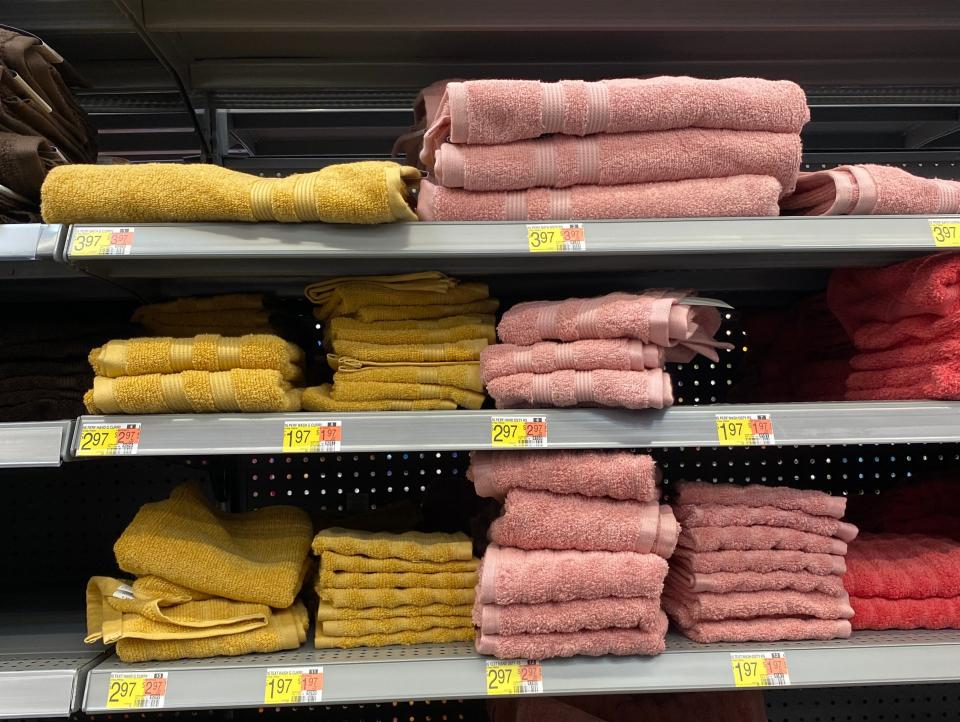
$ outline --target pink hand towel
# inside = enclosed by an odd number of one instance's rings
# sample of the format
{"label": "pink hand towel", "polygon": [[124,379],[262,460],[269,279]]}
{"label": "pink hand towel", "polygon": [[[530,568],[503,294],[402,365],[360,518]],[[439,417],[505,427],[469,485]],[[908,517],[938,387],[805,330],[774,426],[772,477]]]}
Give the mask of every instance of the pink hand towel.
{"label": "pink hand towel", "polygon": [[596,630],[612,628],[643,629],[656,628],[661,614],[659,598],[640,597],[634,598],[607,598],[533,604],[496,605],[475,603],[472,622],[486,635],[494,634],[505,635],[559,633],[571,633],[583,630]]}
{"label": "pink hand towel", "polygon": [[694,552],[681,547],[677,549],[671,559],[670,566],[679,566],[693,573],[711,574],[721,572],[739,573],[746,572],[768,573],[776,571],[797,572],[806,572],[822,575],[844,574],[846,570],[845,560],[843,556],[784,550]]}
{"label": "pink hand towel", "polygon": [[960,597],[960,542],[947,538],[914,534],[865,534],[851,545],[847,557],[848,571],[844,578],[844,585],[852,597],[880,597],[892,599],[939,597]]}
{"label": "pink hand towel", "polygon": [[842,639],[850,637],[852,629],[850,620],[836,620],[781,618],[759,618],[747,620],[727,620],[716,622],[704,622],[688,627],[680,627],[679,631],[695,642],[706,644],[721,642],[763,642]]}
{"label": "pink hand towel", "polygon": [[501,546],[510,546],[525,549],[561,549],[588,551],[630,551],[643,554],[655,552],[668,559],[676,543],[677,527],[671,512],[666,519],[661,514],[660,505],[655,502],[646,503],[587,497],[574,494],[562,495],[516,488],[507,492],[502,516],[493,521],[489,530],[489,540]]}
{"label": "pink hand towel", "polygon": [[416,211],[421,221],[525,221],[716,217],[779,216],[778,199],[782,191],[780,183],[774,177],[755,175],[741,175],[732,177],[628,184],[612,186],[580,185],[565,189],[535,188],[526,190],[477,192],[442,187],[427,180],[421,182]]}
{"label": "pink hand towel", "polygon": [[[665,360],[684,362],[692,359],[695,353],[682,347],[669,349],[632,339],[621,338],[617,339],[589,339],[567,343],[541,342],[528,346],[521,346],[510,344],[496,344],[488,346],[481,352],[480,360],[483,382],[488,383],[494,378],[521,373],[548,373],[560,370],[590,371],[599,369],[633,371],[662,368]],[[665,351],[669,351],[672,358],[665,359]]]}
{"label": "pink hand towel", "polygon": [[709,552],[729,550],[786,550],[837,555],[844,555],[847,551],[848,545],[839,539],[783,528],[755,526],[729,526],[725,527],[706,527],[684,528],[678,542],[679,546],[698,552]]}
{"label": "pink hand towel", "polygon": [[667,562],[661,556],[629,552],[532,550],[528,551],[491,544],[486,551],[479,570],[480,579],[477,589],[477,602],[487,604],[511,605],[612,597],[643,597],[660,598],[668,568]]}
{"label": "pink hand towel", "polygon": [[960,399],[960,360],[953,358],[939,359],[935,356],[925,364],[880,370],[851,372],[847,379],[847,390],[844,396],[847,400],[900,400],[923,399],[955,400]]}
{"label": "pink hand towel", "polygon": [[805,572],[772,571],[764,573],[751,571],[704,573],[690,572],[687,565],[676,564],[672,560],[668,577],[672,585],[692,593],[707,592],[717,594],[723,594],[731,592],[747,592],[793,590],[801,592],[817,592],[834,596],[838,596],[844,593],[843,579],[839,574],[822,575]]}
{"label": "pink hand towel", "polygon": [[809,173],[801,173],[794,193],[781,201],[781,207],[787,215],[861,215],[950,214],[960,212],[960,182],[925,178],[915,176],[900,168],[874,165],[853,165]]}
{"label": "pink hand towel", "polygon": [[503,498],[511,488],[525,488],[563,494],[572,494],[647,502],[659,500],[661,474],[651,456],[622,451],[475,451],[471,453],[471,461],[466,477],[474,483],[476,492],[481,497]]}
{"label": "pink hand towel", "polygon": [[478,653],[491,655],[505,659],[543,659],[555,657],[618,655],[656,655],[665,650],[665,635],[668,622],[666,616],[661,612],[655,626],[649,630],[631,629],[618,629],[588,630],[571,633],[522,634],[514,635],[479,635],[476,644]]}
{"label": "pink hand towel", "polygon": [[663,76],[645,79],[626,78],[588,82],[573,80],[552,83],[524,80],[478,80],[449,83],[432,125],[426,131],[421,159],[428,167],[432,165],[435,151],[443,143],[494,145],[556,133],[579,136],[601,133],[619,133],[693,127],[777,132],[798,134],[810,117],[805,95],[800,86],[788,81],[772,81],[753,78],[730,78],[718,80]]}
{"label": "pink hand towel", "polygon": [[677,504],[707,504],[761,506],[772,506],[776,508],[791,511],[798,511],[814,515],[842,518],[846,507],[846,498],[833,496],[819,491],[757,485],[742,486],[730,484],[717,484],[684,481],[677,484],[675,498]]}
{"label": "pink hand towel", "polygon": [[822,619],[850,619],[855,613],[846,594],[835,596],[812,592],[800,592],[792,590],[718,593],[698,593],[680,592],[669,586],[664,593],[664,597],[669,597],[675,606],[671,615],[681,627],[689,627],[702,622],[732,619],[752,619],[764,617],[810,617]]}
{"label": "pink hand towel", "polygon": [[796,133],[687,128],[662,131],[589,135],[585,137],[558,135],[494,145],[460,145],[445,143],[437,150],[433,172],[439,186],[474,191],[518,190],[542,186],[560,188],[588,184],[604,186],[747,175],[770,176],[776,179],[783,189],[782,195],[793,192],[801,163],[801,139]]}
{"label": "pink hand towel", "polygon": [[960,629],[960,596],[946,598],[934,597],[922,599],[895,599],[851,597],[851,603],[856,613],[852,621],[854,630],[919,629]]}
{"label": "pink hand towel", "polygon": [[585,371],[558,371],[547,374],[518,374],[496,378],[487,383],[487,391],[496,402],[497,408],[570,407],[574,406],[626,408],[630,409],[665,408],[674,404],[670,375],[657,368],[644,371],[609,371],[605,370]]}
{"label": "pink hand towel", "polygon": [[686,504],[673,507],[675,516],[684,528],[739,526],[762,526],[787,528],[825,536],[834,536],[848,543],[857,537],[858,530],[856,526],[833,518],[780,509],[770,506],[759,506],[708,504]]}

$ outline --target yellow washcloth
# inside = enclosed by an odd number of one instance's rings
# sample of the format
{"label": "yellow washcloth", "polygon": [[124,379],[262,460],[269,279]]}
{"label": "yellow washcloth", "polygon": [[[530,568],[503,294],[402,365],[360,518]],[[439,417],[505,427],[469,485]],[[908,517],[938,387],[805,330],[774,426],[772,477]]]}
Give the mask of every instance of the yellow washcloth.
{"label": "yellow washcloth", "polygon": [[165,223],[219,221],[253,222],[258,221],[351,223],[366,224],[418,219],[409,204],[410,186],[419,181],[420,173],[414,168],[385,161],[368,161],[328,166],[314,173],[297,174],[284,178],[263,178],[213,165],[196,164],[65,165],[54,168],[46,177],[41,189],[41,213],[46,223]]}
{"label": "yellow washcloth", "polygon": [[[356,319],[364,323],[387,321],[435,319],[446,317],[461,315],[490,314],[495,313],[499,306],[499,300],[491,298],[459,304],[410,305],[400,306],[368,306],[358,309],[354,315]],[[317,309],[313,309],[315,317]]]}
{"label": "yellow washcloth", "polygon": [[289,506],[268,506],[252,512],[230,514],[216,510],[204,497],[195,484],[182,484],[174,489],[169,499],[143,505],[114,545],[117,564],[123,570],[136,575],[155,575],[179,585],[229,599],[265,604],[275,608],[289,607],[299,591],[306,573],[312,528],[309,516],[303,510]]}
{"label": "yellow washcloth", "polygon": [[421,588],[473,589],[479,580],[476,572],[444,572],[425,574],[412,572],[396,573],[371,573],[339,572],[321,568],[318,580],[318,586],[324,589],[348,589]]}
{"label": "yellow washcloth", "polygon": [[354,637],[383,634],[395,634],[405,632],[422,632],[435,628],[461,629],[472,627],[472,620],[470,615],[449,617],[435,616],[419,616],[397,617],[380,620],[353,620],[317,622],[324,637]]}
{"label": "yellow washcloth", "polygon": [[464,408],[471,409],[480,409],[486,398],[484,394],[455,387],[430,384],[402,383],[390,383],[371,381],[354,380],[350,375],[345,376],[339,372],[335,375],[331,395],[335,401],[352,402],[385,399],[443,399],[451,401]]}
{"label": "yellow washcloth", "polygon": [[343,555],[362,555],[370,558],[381,559],[395,558],[410,561],[428,561],[433,562],[466,561],[473,559],[471,540],[463,533],[428,533],[411,531],[398,534],[383,532],[370,532],[331,527],[318,532],[311,545],[312,551],[319,556],[328,550]]}
{"label": "yellow washcloth", "polygon": [[346,276],[332,277],[308,285],[305,290],[306,297],[313,303],[317,305],[323,305],[336,291],[340,287],[352,284],[372,284],[382,288],[404,291],[417,291],[439,293],[444,293],[458,284],[458,280],[443,273],[434,271],[380,276]]}
{"label": "yellow washcloth", "polygon": [[[426,384],[453,387],[482,394],[484,388],[479,363],[469,362],[462,363],[452,362],[431,363],[411,365],[380,365],[376,362],[369,362],[371,366],[363,366],[364,362],[344,357],[328,358],[328,363],[338,371],[334,376],[334,389],[338,388],[342,382],[350,383]],[[339,398],[339,394],[334,393],[334,397]]]}
{"label": "yellow washcloth", "polygon": [[341,554],[331,551],[324,551],[321,556],[321,568],[327,570],[360,573],[414,573],[425,574],[475,572],[479,569],[479,560],[475,559],[439,562],[414,561],[392,558],[376,559],[363,556]]}
{"label": "yellow washcloth", "polygon": [[439,344],[407,344],[385,345],[343,340],[335,340],[332,345],[335,354],[366,362],[397,363],[405,364],[431,362],[456,362],[479,361],[481,352],[489,345],[486,339],[472,339],[458,342]]}
{"label": "yellow washcloth", "polygon": [[433,604],[422,606],[372,607],[356,609],[348,608],[336,608],[327,602],[321,601],[318,608],[317,618],[319,622],[358,620],[384,620],[400,618],[431,617],[454,618],[470,617],[474,605],[470,604],[455,605]]}
{"label": "yellow washcloth", "polygon": [[424,606],[434,604],[456,605],[473,604],[475,597],[475,589],[447,589],[425,588],[391,589],[331,589],[314,587],[316,592],[322,601],[328,602],[335,607],[362,608],[371,607]]}
{"label": "yellow washcloth", "polygon": [[442,292],[399,290],[372,283],[355,282],[336,287],[325,300],[323,305],[314,310],[315,317],[322,320],[339,316],[346,316],[356,313],[360,308],[387,306],[399,307],[429,305],[454,305],[465,304],[490,298],[487,284],[473,282],[456,285]]}
{"label": "yellow washcloth", "polygon": [[435,344],[482,338],[492,344],[496,342],[495,317],[491,315],[475,315],[473,316],[453,316],[434,320],[388,321],[369,323],[364,323],[351,318],[341,317],[330,319],[324,327],[324,343],[329,346],[334,340],[359,341],[375,344],[407,344],[412,343]]}
{"label": "yellow washcloth", "polygon": [[352,402],[334,401],[331,397],[331,384],[324,384],[319,386],[304,388],[301,400],[303,410],[308,411],[339,412],[386,411],[408,411],[453,410],[458,406],[451,401],[441,400],[383,400]]}
{"label": "yellow washcloth", "polygon": [[300,389],[292,388],[279,371],[267,369],[234,369],[222,372],[186,371],[174,374],[151,374],[140,376],[125,376],[113,379],[99,376],[94,379],[94,387],[84,395],[84,403],[89,413],[96,414],[191,413],[240,411],[248,412],[300,411]]}
{"label": "yellow washcloth", "polygon": [[113,378],[157,373],[168,374],[190,370],[225,371],[237,368],[278,370],[284,380],[296,380],[302,375],[303,351],[296,346],[274,335],[246,335],[238,337],[223,337],[212,333],[188,338],[138,338],[126,340],[113,340],[91,351],[89,359],[95,373],[99,376]]}
{"label": "yellow washcloth", "polygon": [[315,645],[316,649],[339,648],[344,649],[360,647],[375,647],[395,645],[407,645],[435,643],[465,642],[474,640],[474,629],[471,625],[451,629],[443,628],[435,628],[419,632],[411,631],[388,634],[369,634],[361,636],[345,636],[341,637],[327,636],[318,628],[315,637]]}

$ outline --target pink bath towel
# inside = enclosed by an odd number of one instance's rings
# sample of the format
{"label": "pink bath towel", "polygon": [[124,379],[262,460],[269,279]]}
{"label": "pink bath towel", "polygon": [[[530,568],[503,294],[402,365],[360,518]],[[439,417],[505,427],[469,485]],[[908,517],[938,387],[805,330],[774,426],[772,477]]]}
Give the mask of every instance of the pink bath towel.
{"label": "pink bath towel", "polygon": [[475,451],[471,453],[471,461],[466,477],[474,483],[476,492],[481,497],[503,498],[511,488],[526,488],[564,494],[578,494],[648,502],[659,500],[661,474],[651,456],[624,451]]}
{"label": "pink bath towel", "polygon": [[960,542],[942,537],[913,534],[867,534],[850,545],[847,558],[848,572],[844,579],[845,586],[852,597],[880,597],[894,599],[937,597],[960,597]]}
{"label": "pink bath towel", "polygon": [[496,145],[460,145],[445,143],[437,150],[433,173],[439,186],[475,191],[501,191],[543,187],[563,188],[577,185],[594,184],[603,186],[745,175],[770,176],[776,179],[783,189],[782,195],[791,192],[795,186],[801,161],[801,143],[799,134],[736,130],[687,128],[663,131],[589,135],[584,137],[557,135]]}
{"label": "pink bath towel", "polygon": [[702,622],[732,619],[752,619],[764,617],[809,617],[823,619],[850,619],[855,614],[846,593],[836,596],[813,592],[800,592],[791,590],[718,593],[700,593],[678,592],[677,588],[669,587],[664,591],[664,597],[669,597],[674,605],[671,615],[681,627],[689,627]]}
{"label": "pink bath towel", "polygon": [[788,81],[771,81],[753,78],[730,78],[718,80],[663,76],[645,79],[626,78],[588,82],[573,80],[550,83],[526,80],[478,80],[449,83],[433,123],[426,131],[421,158],[427,166],[432,165],[435,151],[443,143],[494,145],[556,133],[579,136],[601,133],[619,133],[693,127],[766,131],[798,134],[810,117],[805,95],[800,86]]}
{"label": "pink bath towel", "polygon": [[679,631],[689,638],[696,642],[705,644],[721,642],[764,642],[787,641],[844,639],[850,637],[852,629],[850,620],[835,620],[788,618],[759,618],[747,620],[727,620],[715,622],[704,622],[688,627],[679,627]]}
{"label": "pink bath towel", "polygon": [[842,540],[785,528],[754,526],[727,526],[725,527],[706,527],[684,528],[678,542],[679,546],[695,552],[708,552],[730,550],[786,550],[837,555],[845,555],[848,547]]}
{"label": "pink bath towel", "polygon": [[655,629],[661,616],[660,599],[647,597],[627,598],[608,597],[599,599],[531,604],[497,605],[476,603],[473,612],[473,622],[483,634],[517,635],[522,634],[568,633],[584,630],[596,630],[612,628],[639,629]]}
{"label": "pink bath towel", "polygon": [[490,544],[481,562],[477,592],[477,602],[503,605],[530,604],[611,597],[643,597],[660,598],[668,568],[667,562],[661,556],[630,552],[534,550],[530,551]]}
{"label": "pink bath towel", "polygon": [[900,168],[875,165],[853,165],[809,173],[801,173],[794,193],[781,201],[781,207],[786,215],[863,215],[950,214],[960,212],[960,182],[925,178],[915,176]]}
{"label": "pink bath towel", "polygon": [[805,572],[822,575],[843,574],[846,570],[846,564],[843,556],[784,550],[772,550],[695,552],[681,547],[676,550],[670,561],[671,566],[680,566],[692,573],[711,574],[721,572],[729,572],[734,573],[747,572],[767,573],[776,571]]}
{"label": "pink bath towel", "polygon": [[782,190],[779,182],[771,176],[741,175],[719,178],[626,184],[613,186],[579,185],[564,189],[536,188],[526,190],[477,192],[443,187],[426,180],[421,182],[416,211],[420,221],[550,221],[663,218],[779,216],[778,199]]}
{"label": "pink bath towel", "polygon": [[534,374],[524,373],[496,378],[487,383],[487,391],[496,402],[497,408],[584,407],[607,407],[632,409],[665,408],[673,405],[673,396],[670,376],[659,368],[643,371],[609,371],[605,370],[585,371],[557,371],[546,374]]}
{"label": "pink bath towel", "polygon": [[631,551],[643,554],[657,551],[665,558],[669,557],[676,542],[676,525],[671,512],[667,518],[662,517],[660,505],[655,502],[643,503],[546,492],[515,488],[507,492],[502,516],[494,520],[489,529],[489,540],[497,544],[525,549],[562,549],[588,551]]}
{"label": "pink bath towel", "polygon": [[459,82],[459,79],[437,81],[423,89],[418,94],[413,104],[414,122],[411,128],[396,140],[391,153],[393,157],[404,156],[405,164],[415,167],[421,165],[419,156],[425,131],[433,122],[435,118],[448,83],[453,82]]}
{"label": "pink bath towel", "polygon": [[731,592],[746,592],[792,590],[803,592],[817,592],[834,596],[838,596],[844,593],[843,579],[840,574],[822,575],[805,572],[772,571],[764,573],[751,571],[704,573],[690,572],[686,564],[681,565],[672,560],[668,577],[672,585],[692,593],[705,592],[720,594]]}
{"label": "pink bath towel", "polygon": [[803,512],[783,510],[770,506],[759,506],[708,504],[686,504],[674,506],[675,516],[684,528],[701,527],[745,526],[763,526],[788,528],[825,536],[835,536],[845,542],[849,542],[856,538],[858,531],[857,526],[829,517],[812,515]]}
{"label": "pink bath towel", "polygon": [[944,598],[934,597],[922,599],[895,599],[851,597],[851,603],[856,613],[852,621],[854,630],[919,629],[960,629],[960,596]]}
{"label": "pink bath towel", "polygon": [[476,646],[479,653],[506,659],[543,659],[555,657],[618,655],[655,655],[664,651],[667,617],[661,612],[654,628],[648,630],[615,628],[599,630],[586,630],[570,633],[523,634],[513,635],[478,635]]}
{"label": "pink bath towel", "polygon": [[746,486],[742,486],[725,483],[717,484],[684,481],[677,484],[675,491],[675,503],[680,504],[708,504],[762,506],[769,506],[790,511],[799,511],[809,514],[842,518],[846,507],[846,498],[833,496],[816,490],[800,490],[787,487],[773,487],[754,484]]}

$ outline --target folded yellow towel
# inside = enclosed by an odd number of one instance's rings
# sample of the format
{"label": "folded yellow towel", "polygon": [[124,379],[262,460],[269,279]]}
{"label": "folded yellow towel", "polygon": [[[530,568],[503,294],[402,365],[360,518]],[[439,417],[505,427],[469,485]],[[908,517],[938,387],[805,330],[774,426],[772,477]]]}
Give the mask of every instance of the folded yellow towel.
{"label": "folded yellow towel", "polygon": [[369,619],[318,622],[323,637],[357,637],[369,635],[388,634],[395,634],[405,632],[423,632],[435,628],[460,629],[472,627],[472,619],[469,614],[464,616],[443,617],[439,616],[420,616],[398,617],[380,620],[367,620]]}
{"label": "folded yellow towel", "polygon": [[322,320],[339,316],[348,316],[357,312],[360,308],[387,306],[399,307],[429,305],[443,305],[447,306],[471,303],[489,298],[489,289],[486,284],[473,282],[456,285],[442,292],[399,290],[374,283],[354,282],[333,288],[323,305],[315,309],[315,317]]}
{"label": "folded yellow towel", "polygon": [[365,362],[396,363],[406,364],[431,362],[456,362],[479,361],[481,352],[489,345],[486,339],[473,339],[441,344],[407,344],[385,345],[343,340],[335,340],[332,344],[333,352],[338,356],[343,356]]}
{"label": "folded yellow towel", "polygon": [[223,294],[209,297],[186,297],[163,302],[142,305],[135,310],[132,316],[131,321],[140,323],[144,318],[155,315],[163,315],[175,318],[181,314],[232,311],[255,311],[264,310],[264,297],[260,294]]}
{"label": "folded yellow towel", "polygon": [[296,346],[274,335],[246,335],[238,337],[223,337],[212,333],[188,338],[138,338],[126,340],[113,340],[90,352],[89,360],[97,376],[113,378],[157,373],[170,374],[188,370],[225,371],[237,368],[278,370],[284,380],[296,380],[302,375],[303,351]]}
{"label": "folded yellow towel", "polygon": [[125,376],[113,379],[99,376],[94,379],[94,387],[84,395],[84,403],[89,413],[95,414],[192,413],[241,411],[246,412],[300,411],[300,389],[292,388],[279,371],[267,369],[235,369],[221,372],[185,371],[174,374],[151,374],[140,376]]}
{"label": "folded yellow towel", "polygon": [[459,284],[459,280],[437,271],[427,271],[404,274],[359,276],[341,276],[328,278],[308,285],[305,289],[305,295],[313,304],[322,305],[341,287],[352,284],[371,284],[386,289],[443,293]]}
{"label": "folded yellow towel", "polygon": [[464,642],[474,640],[474,627],[470,625],[451,629],[443,628],[435,628],[419,632],[411,631],[388,634],[369,634],[361,636],[328,636],[318,629],[315,636],[315,645],[316,649],[339,648],[344,649],[360,647],[375,647],[395,645],[406,645],[436,643]]}
{"label": "folded yellow towel", "polygon": [[358,341],[375,344],[435,344],[482,338],[491,343],[496,343],[496,335],[494,315],[475,315],[473,316],[453,316],[434,320],[388,321],[369,323],[364,323],[351,318],[341,317],[330,319],[324,327],[324,344],[331,347],[333,340]]}
{"label": "folded yellow towel", "polygon": [[161,606],[181,603],[191,601],[199,601],[211,598],[209,594],[185,587],[153,575],[145,575],[134,579],[130,585],[135,598],[140,599],[155,599],[160,600]]}
{"label": "folded yellow towel", "polygon": [[[358,309],[353,317],[364,323],[387,321],[433,319],[461,315],[488,314],[495,313],[499,306],[499,300],[491,298],[482,300],[458,304],[411,305],[399,306],[368,306]],[[316,317],[316,308],[313,313]]]}
{"label": "folded yellow towel", "polygon": [[484,389],[479,362],[433,362],[418,364],[382,364],[378,362],[364,362],[346,357],[328,356],[328,363],[339,372],[334,377],[335,386],[341,382],[375,382],[442,385],[482,393]]}
{"label": "folded yellow towel", "polygon": [[471,409],[480,409],[486,398],[484,394],[455,387],[432,384],[396,383],[356,380],[350,375],[344,375],[338,372],[335,376],[330,396],[336,401],[353,402],[386,399],[443,399],[451,401],[464,408]]}
{"label": "folded yellow towel", "polygon": [[364,556],[341,554],[331,551],[324,551],[321,556],[321,568],[325,570],[361,573],[417,573],[422,574],[476,572],[479,567],[479,560],[474,558],[467,560],[460,560],[440,562],[416,561],[409,561],[404,559],[390,558],[376,559]]}
{"label": "folded yellow towel", "polygon": [[454,402],[439,399],[431,400],[377,400],[353,402],[337,401],[333,400],[331,396],[332,387],[329,383],[314,387],[309,387],[303,390],[301,401],[302,409],[306,411],[345,412],[378,411],[416,411],[439,410],[453,410],[458,407]]}
{"label": "folded yellow towel", "polygon": [[396,573],[375,572],[371,573],[339,572],[327,569],[321,569],[317,584],[324,589],[372,589],[395,588],[426,588],[473,589],[479,580],[476,572],[444,572],[424,574],[412,572]]}
{"label": "folded yellow towel", "polygon": [[370,532],[331,527],[318,532],[314,538],[311,547],[314,554],[321,555],[328,550],[343,555],[360,555],[377,559],[395,558],[411,561],[428,561],[432,562],[465,561],[473,559],[472,542],[464,533],[430,533],[410,531],[399,534],[383,532]]}
{"label": "folded yellow towel", "polygon": [[356,609],[350,608],[337,608],[327,602],[320,601],[318,608],[317,618],[319,622],[358,620],[366,620],[370,621],[403,618],[434,617],[451,618],[470,617],[473,608],[472,604],[451,605],[441,604],[431,604],[423,606],[372,607]]}
{"label": "folded yellow towel", "polygon": [[265,604],[275,608],[289,608],[300,589],[306,572],[313,525],[305,511],[292,506],[268,506],[252,512],[233,514],[219,511],[207,502],[195,484],[184,484],[175,488],[167,500],[143,505],[113,546],[118,566],[126,572],[137,575],[155,575],[186,587],[229,599]]}
{"label": "folded yellow towel", "polygon": [[421,177],[417,169],[385,161],[368,161],[328,166],[318,171],[281,178],[263,178],[213,165],[195,164],[63,165],[50,170],[41,188],[41,213],[46,223],[163,223],[221,221],[255,222],[262,221],[371,224],[403,220],[414,221],[418,218],[409,205],[410,189]]}
{"label": "folded yellow towel", "polygon": [[360,609],[370,607],[422,606],[434,604],[457,605],[472,604],[475,598],[475,589],[446,589],[424,588],[394,589],[331,589],[314,587],[316,592],[321,600],[328,602],[335,607],[343,607]]}

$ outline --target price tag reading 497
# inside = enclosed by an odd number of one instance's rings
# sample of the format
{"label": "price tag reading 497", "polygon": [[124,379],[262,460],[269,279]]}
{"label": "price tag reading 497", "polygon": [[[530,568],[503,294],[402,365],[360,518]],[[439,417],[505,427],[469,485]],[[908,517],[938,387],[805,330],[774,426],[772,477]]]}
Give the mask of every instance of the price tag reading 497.
{"label": "price tag reading 497", "polygon": [[539,448],[547,446],[547,417],[492,417],[491,422],[491,444],[496,447]]}
{"label": "price tag reading 497", "polygon": [[768,414],[753,414],[744,416],[724,415],[716,415],[716,428],[719,446],[764,446],[776,444],[773,427],[772,417]]}
{"label": "price tag reading 497", "polygon": [[543,680],[541,663],[534,661],[490,661],[486,662],[486,695],[507,695],[536,694],[543,693]]}

